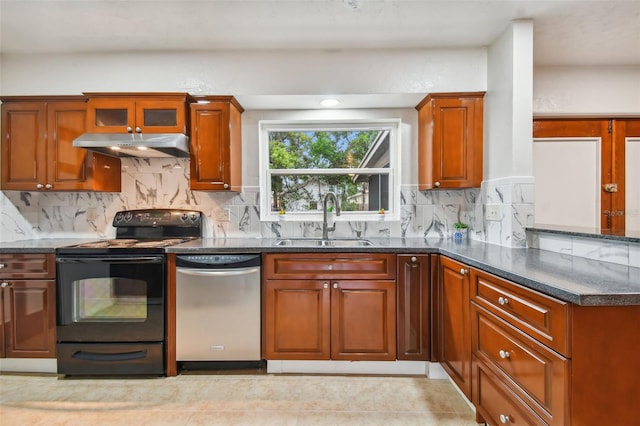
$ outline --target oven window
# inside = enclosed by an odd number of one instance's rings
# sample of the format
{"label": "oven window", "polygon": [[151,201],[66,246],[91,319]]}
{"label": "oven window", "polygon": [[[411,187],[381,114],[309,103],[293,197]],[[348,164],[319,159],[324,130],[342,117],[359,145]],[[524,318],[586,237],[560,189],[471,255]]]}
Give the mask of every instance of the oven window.
{"label": "oven window", "polygon": [[90,278],[73,281],[73,322],[141,322],[147,320],[147,285],[146,281],[127,278]]}

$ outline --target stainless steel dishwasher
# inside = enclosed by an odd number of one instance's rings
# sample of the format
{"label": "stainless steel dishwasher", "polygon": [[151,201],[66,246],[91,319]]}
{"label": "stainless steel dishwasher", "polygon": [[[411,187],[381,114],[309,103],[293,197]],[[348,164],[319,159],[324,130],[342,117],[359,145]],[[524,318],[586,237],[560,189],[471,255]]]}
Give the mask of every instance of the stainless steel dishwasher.
{"label": "stainless steel dishwasher", "polygon": [[196,363],[224,361],[257,362],[261,361],[261,325],[260,254],[199,254],[197,255],[176,255],[176,358],[177,362],[192,362]]}

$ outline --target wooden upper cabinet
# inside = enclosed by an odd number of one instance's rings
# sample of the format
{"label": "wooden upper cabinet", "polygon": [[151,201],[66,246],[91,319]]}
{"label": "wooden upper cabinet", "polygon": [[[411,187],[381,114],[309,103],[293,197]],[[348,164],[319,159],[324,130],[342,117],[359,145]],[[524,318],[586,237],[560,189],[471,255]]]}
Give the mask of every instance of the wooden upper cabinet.
{"label": "wooden upper cabinet", "polygon": [[191,97],[186,93],[83,93],[88,97],[87,112],[87,132],[92,133],[182,133],[187,134],[188,128],[187,110]]}
{"label": "wooden upper cabinet", "polygon": [[120,160],[72,146],[73,140],[85,132],[86,120],[86,101],[84,97],[76,96],[60,96],[56,97],[2,97],[2,177],[1,186],[3,190],[35,191],[39,190],[60,191],[71,191],[78,190],[119,192],[121,189]]}
{"label": "wooden upper cabinet", "polygon": [[482,181],[483,165],[483,102],[484,92],[470,92],[466,93],[444,93],[430,94],[415,107],[418,111],[418,165],[419,169],[418,184],[419,190],[480,187]]}
{"label": "wooden upper cabinet", "polygon": [[234,98],[229,96],[211,96],[207,97],[197,97],[197,103],[191,104],[190,171],[190,189],[195,190],[223,190],[240,191],[242,183],[242,151],[241,128],[241,115],[244,110]]}

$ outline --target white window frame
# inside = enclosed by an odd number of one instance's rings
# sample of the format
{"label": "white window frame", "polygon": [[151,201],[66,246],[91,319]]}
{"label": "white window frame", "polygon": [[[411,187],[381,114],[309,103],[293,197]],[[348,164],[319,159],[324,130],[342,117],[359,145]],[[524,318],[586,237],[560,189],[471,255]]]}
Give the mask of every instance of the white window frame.
{"label": "white window frame", "polygon": [[[289,131],[312,130],[325,131],[338,130],[360,130],[364,131],[384,128],[389,130],[389,168],[382,168],[352,169],[356,170],[366,170],[366,174],[385,174],[389,176],[389,209],[385,211],[384,220],[399,220],[401,175],[400,165],[401,139],[401,119],[388,119],[334,120],[260,120],[258,124],[259,134],[260,217],[261,221],[275,221],[284,220],[277,212],[271,212],[271,177],[275,174],[341,174],[350,169],[285,169],[269,170],[269,145],[268,132],[273,131]],[[379,220],[378,212],[365,212],[347,211],[338,216],[334,216],[335,221],[368,221]],[[287,212],[285,220],[290,221],[323,221],[322,211],[295,211]]]}

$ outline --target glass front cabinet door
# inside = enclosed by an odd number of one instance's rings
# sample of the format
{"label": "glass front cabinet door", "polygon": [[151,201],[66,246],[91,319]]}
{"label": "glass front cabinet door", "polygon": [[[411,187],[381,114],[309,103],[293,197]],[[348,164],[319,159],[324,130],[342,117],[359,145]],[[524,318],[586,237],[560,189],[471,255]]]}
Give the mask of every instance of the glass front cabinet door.
{"label": "glass front cabinet door", "polygon": [[187,133],[186,120],[186,115],[188,104],[188,94],[184,93],[156,94],[106,94],[84,93],[89,98],[87,108],[87,131],[95,133]]}

